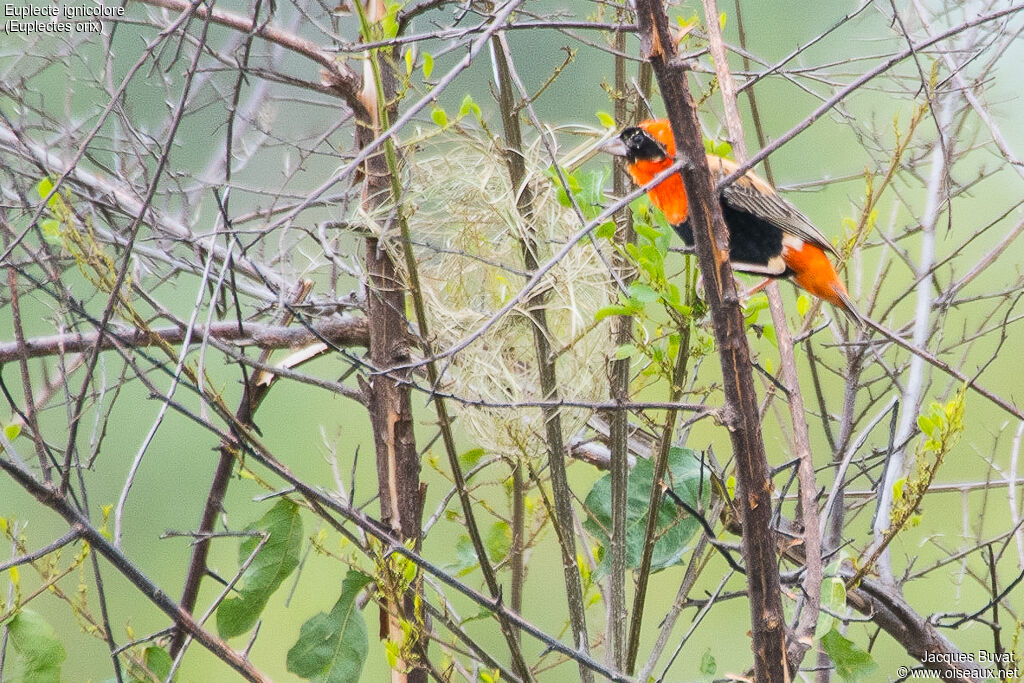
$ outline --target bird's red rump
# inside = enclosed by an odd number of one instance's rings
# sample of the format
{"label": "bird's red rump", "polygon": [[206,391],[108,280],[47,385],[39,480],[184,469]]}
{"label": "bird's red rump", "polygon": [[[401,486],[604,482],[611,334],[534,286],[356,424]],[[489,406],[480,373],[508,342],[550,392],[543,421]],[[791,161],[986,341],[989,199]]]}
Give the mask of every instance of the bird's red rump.
{"label": "bird's red rump", "polygon": [[783,259],[788,267],[793,273],[793,280],[805,290],[842,308],[846,308],[841,296],[848,294],[833,265],[823,250],[812,244],[804,242],[797,248],[786,244],[783,249]]}

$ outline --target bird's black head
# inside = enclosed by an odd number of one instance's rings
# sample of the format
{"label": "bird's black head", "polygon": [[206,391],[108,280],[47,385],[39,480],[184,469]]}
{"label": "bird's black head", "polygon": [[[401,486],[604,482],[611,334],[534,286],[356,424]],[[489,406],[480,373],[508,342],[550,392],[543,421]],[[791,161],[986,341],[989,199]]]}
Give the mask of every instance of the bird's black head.
{"label": "bird's black head", "polygon": [[628,127],[622,131],[618,137],[613,139],[605,146],[605,150],[614,154],[626,157],[631,164],[641,161],[658,162],[663,160],[668,156],[665,147],[651,136],[647,131],[639,127]]}

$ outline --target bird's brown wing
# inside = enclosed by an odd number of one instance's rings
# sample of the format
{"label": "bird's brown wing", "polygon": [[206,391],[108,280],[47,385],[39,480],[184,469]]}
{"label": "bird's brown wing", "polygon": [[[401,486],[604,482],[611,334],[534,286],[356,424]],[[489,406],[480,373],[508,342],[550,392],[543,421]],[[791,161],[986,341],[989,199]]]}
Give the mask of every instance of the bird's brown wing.
{"label": "bird's brown wing", "polygon": [[[800,211],[777,193],[772,186],[752,172],[748,172],[722,190],[722,198],[731,208],[751,214],[787,233],[813,244],[828,252],[838,256],[838,252],[823,233]],[[729,175],[739,167],[735,163],[718,156],[708,155],[708,164],[713,176],[719,179]]]}

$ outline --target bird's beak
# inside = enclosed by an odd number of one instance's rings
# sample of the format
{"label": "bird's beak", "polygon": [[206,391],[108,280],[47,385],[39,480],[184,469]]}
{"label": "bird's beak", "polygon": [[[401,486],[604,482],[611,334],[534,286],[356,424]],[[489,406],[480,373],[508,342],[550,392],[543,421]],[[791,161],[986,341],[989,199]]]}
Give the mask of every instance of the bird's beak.
{"label": "bird's beak", "polygon": [[600,147],[601,151],[618,156],[628,156],[628,148],[619,136],[613,137]]}

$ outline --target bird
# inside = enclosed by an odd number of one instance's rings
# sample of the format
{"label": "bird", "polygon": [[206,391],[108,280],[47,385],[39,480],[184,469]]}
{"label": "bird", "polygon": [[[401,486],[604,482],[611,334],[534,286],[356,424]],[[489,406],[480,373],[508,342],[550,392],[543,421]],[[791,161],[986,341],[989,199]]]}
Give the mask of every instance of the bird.
{"label": "bird", "polygon": [[[787,278],[806,291],[833,304],[860,326],[866,325],[827,254],[840,255],[822,232],[801,212],[764,179],[749,170],[720,191],[721,210],[729,233],[730,263],[735,271],[765,276],[769,279],[751,291],[757,291],[773,278]],[[668,119],[650,119],[624,129],[603,146],[604,151],[626,158],[627,170],[636,184],[642,186],[673,165],[676,149],[672,131]],[[681,176],[677,172],[648,190],[648,196],[689,248],[694,244],[692,228],[689,223],[689,202]],[[717,180],[730,175],[740,167],[724,157],[708,154],[707,161],[712,174]]]}

